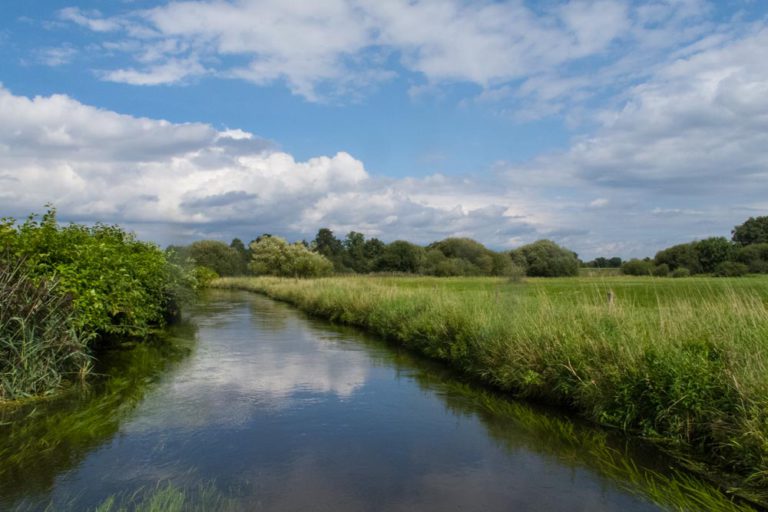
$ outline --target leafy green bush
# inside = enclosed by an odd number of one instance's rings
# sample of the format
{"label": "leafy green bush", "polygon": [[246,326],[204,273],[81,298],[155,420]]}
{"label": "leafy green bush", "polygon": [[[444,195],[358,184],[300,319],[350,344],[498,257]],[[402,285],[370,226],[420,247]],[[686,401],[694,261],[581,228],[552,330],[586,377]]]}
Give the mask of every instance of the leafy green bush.
{"label": "leafy green bush", "polygon": [[286,240],[275,236],[269,236],[251,244],[252,261],[249,268],[255,275],[272,275],[290,277],[317,277],[330,274],[333,270],[333,263],[321,254],[311,252],[307,247],[300,243],[289,244]]}
{"label": "leafy green bush", "polygon": [[514,262],[523,262],[528,276],[549,277],[574,276],[578,274],[579,264],[577,256],[571,251],[558,245],[550,240],[540,240],[529,244],[512,251],[511,257]]}
{"label": "leafy green bush", "polygon": [[652,275],[658,277],[667,277],[669,274],[670,270],[668,265],[666,264],[662,264],[655,267],[652,272]]}
{"label": "leafy green bush", "polygon": [[746,264],[731,261],[727,261],[719,264],[715,269],[714,275],[720,277],[739,277],[745,275],[750,271]]}
{"label": "leafy green bush", "polygon": [[651,275],[655,267],[652,261],[636,259],[631,259],[631,260],[624,262],[621,267],[622,273],[626,275],[645,276]]}
{"label": "leafy green bush", "polygon": [[749,271],[753,273],[768,273],[768,243],[759,243],[737,248],[733,255],[733,260],[745,264],[749,267]]}
{"label": "leafy green bush", "polygon": [[690,272],[687,268],[683,267],[678,267],[678,268],[673,271],[672,270],[671,277],[676,278],[681,278],[688,277],[692,274]]}
{"label": "leafy green bush", "polygon": [[153,327],[164,325],[169,312],[177,308],[178,287],[183,280],[181,273],[169,264],[163,252],[154,244],[138,241],[133,234],[127,233],[117,226],[102,225],[88,226],[74,224],[58,226],[55,209],[51,209],[39,219],[33,215],[20,225],[14,223],[13,219],[4,219],[1,234],[8,252],[5,257],[15,261],[24,261],[29,276],[39,281],[56,277],[58,292],[71,295],[76,316],[72,319],[75,327],[85,332],[101,335],[146,336]]}

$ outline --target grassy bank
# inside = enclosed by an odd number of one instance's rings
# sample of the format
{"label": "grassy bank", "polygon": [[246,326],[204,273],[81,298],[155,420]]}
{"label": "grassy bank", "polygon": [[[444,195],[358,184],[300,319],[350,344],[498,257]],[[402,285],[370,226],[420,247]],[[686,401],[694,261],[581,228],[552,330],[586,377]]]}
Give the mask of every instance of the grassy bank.
{"label": "grassy bank", "polygon": [[658,442],[690,466],[703,470],[715,467],[730,486],[765,502],[768,492],[768,282],[765,277],[729,280],[700,278],[669,280],[617,277],[532,280],[517,284],[491,278],[418,278],[346,277],[311,280],[264,278],[229,278],[214,282],[215,287],[253,290],[291,303],[312,314],[361,327],[450,364],[494,386],[528,398],[566,406],[595,422],[641,434]]}

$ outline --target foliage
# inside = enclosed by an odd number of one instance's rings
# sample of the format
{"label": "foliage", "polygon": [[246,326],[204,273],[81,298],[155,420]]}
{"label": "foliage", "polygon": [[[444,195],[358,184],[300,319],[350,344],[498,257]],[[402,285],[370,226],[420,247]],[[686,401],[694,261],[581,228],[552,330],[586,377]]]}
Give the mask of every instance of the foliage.
{"label": "foliage", "polygon": [[317,277],[331,274],[334,265],[323,255],[312,252],[301,243],[290,244],[280,237],[272,236],[263,238],[259,241],[251,244],[252,261],[249,268],[255,275],[271,275],[291,277]]}
{"label": "foliage", "polygon": [[749,271],[748,266],[742,263],[730,261],[723,261],[714,269],[714,275],[721,277],[738,277],[746,275]]}
{"label": "foliage", "polygon": [[531,244],[525,245],[511,252],[514,261],[524,262],[524,267],[528,276],[543,277],[551,277],[574,276],[578,274],[579,262],[574,252],[564,248],[549,240],[540,240]]}
{"label": "foliage", "polygon": [[606,257],[598,257],[593,260],[586,263],[584,266],[592,268],[620,268],[623,263],[622,258],[618,257],[604,258]]}
{"label": "foliage", "polygon": [[122,335],[145,336],[153,327],[165,324],[168,312],[175,309],[180,275],[172,269],[162,251],[154,244],[138,241],[133,234],[127,233],[117,226],[102,225],[88,226],[74,224],[58,226],[55,209],[51,209],[39,219],[33,215],[20,225],[14,225],[6,221],[3,235],[8,253],[6,257],[16,261],[23,260],[30,277],[40,280],[56,276],[58,292],[71,295],[75,312],[74,327],[88,333],[103,335]]}
{"label": "foliage", "polygon": [[655,256],[654,261],[656,265],[667,264],[672,271],[680,267],[685,267],[693,274],[701,273],[703,268],[699,260],[699,255],[696,248],[696,243],[691,243],[679,244],[660,251]]}
{"label": "foliage", "polygon": [[768,243],[768,216],[762,216],[760,217],[751,217],[742,224],[735,227],[732,231],[732,240],[737,244],[743,246],[754,244]]}
{"label": "foliage", "polygon": [[188,248],[188,255],[194,261],[197,266],[201,266],[209,268],[221,276],[232,276],[245,274],[245,266],[241,252],[234,248],[222,242],[214,240],[202,240],[193,242]]}
{"label": "foliage", "polygon": [[636,259],[631,259],[631,260],[624,262],[621,268],[623,274],[635,276],[652,275],[655,266],[652,261],[645,259],[646,260]]}
{"label": "foliage", "polygon": [[669,275],[670,271],[669,266],[666,264],[662,264],[653,268],[652,275],[658,277],[665,277]]}
{"label": "foliage", "polygon": [[747,265],[751,273],[768,273],[768,243],[759,243],[737,248],[734,252],[733,256],[733,260]]}
{"label": "foliage", "polygon": [[679,267],[670,273],[671,277],[676,278],[680,278],[689,277],[691,274],[689,270],[687,268],[683,267]]}
{"label": "foliage", "polygon": [[19,399],[48,393],[60,387],[64,379],[72,379],[84,376],[90,368],[90,359],[87,353],[88,336],[73,327],[74,312],[71,296],[59,293],[55,279],[33,281],[21,263],[14,265],[0,264],[0,401]]}
{"label": "foliage", "polygon": [[733,246],[725,237],[712,237],[695,242],[694,247],[698,257],[699,262],[703,272],[708,273],[714,272],[718,265],[726,261],[730,260],[733,252]]}
{"label": "foliage", "polygon": [[375,269],[379,271],[392,272],[419,273],[421,270],[425,261],[426,251],[421,247],[406,241],[398,240],[384,246],[382,253],[376,261],[375,265]]}

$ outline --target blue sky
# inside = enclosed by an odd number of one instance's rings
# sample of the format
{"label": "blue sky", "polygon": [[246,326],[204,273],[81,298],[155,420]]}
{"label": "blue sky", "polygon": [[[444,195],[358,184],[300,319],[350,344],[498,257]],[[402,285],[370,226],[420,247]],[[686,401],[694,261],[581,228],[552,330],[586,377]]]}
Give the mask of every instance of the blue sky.
{"label": "blue sky", "polygon": [[118,222],[161,244],[205,237],[249,239],[264,231],[308,239],[324,225],[342,235],[352,229],[387,240],[402,238],[424,243],[448,236],[470,236],[498,249],[550,237],[586,256],[644,256],[670,244],[713,235],[728,235],[730,228],[750,216],[768,214],[768,159],[762,150],[768,142],[768,65],[761,55],[768,44],[768,2],[743,0],[671,0],[421,1],[323,0],[311,3],[270,0],[93,1],[87,2],[6,0],[0,10],[0,215],[24,216],[52,201],[67,220]]}

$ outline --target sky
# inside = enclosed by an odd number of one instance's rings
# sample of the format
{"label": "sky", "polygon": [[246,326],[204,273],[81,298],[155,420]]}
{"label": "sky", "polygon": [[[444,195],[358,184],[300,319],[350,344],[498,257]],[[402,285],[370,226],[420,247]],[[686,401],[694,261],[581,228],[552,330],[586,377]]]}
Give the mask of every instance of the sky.
{"label": "sky", "polygon": [[451,236],[468,236],[500,251],[547,237],[577,252],[584,260],[600,256],[644,257],[672,244],[725,235],[749,217],[768,214],[768,0],[313,0],[88,0],[3,0],[0,6],[0,216],[24,217],[54,204],[62,221],[117,223],[160,245],[206,238],[249,241],[265,231],[294,240],[313,238],[319,227],[330,227],[340,238],[352,230],[389,242],[398,239],[427,243]]}

